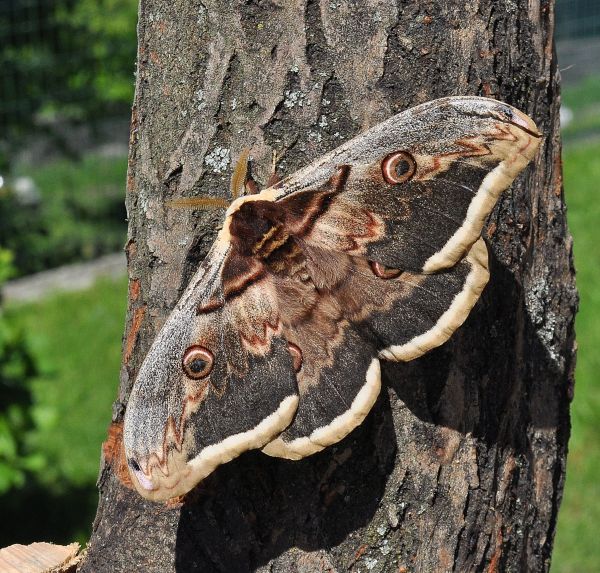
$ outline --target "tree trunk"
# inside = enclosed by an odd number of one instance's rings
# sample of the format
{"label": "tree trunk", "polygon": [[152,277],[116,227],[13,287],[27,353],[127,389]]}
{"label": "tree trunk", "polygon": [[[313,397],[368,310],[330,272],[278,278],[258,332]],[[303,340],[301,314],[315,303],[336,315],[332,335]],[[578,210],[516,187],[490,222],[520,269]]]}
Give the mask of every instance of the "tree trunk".
{"label": "tree trunk", "polygon": [[[137,84],[131,131],[127,202],[130,220],[127,249],[130,279],[129,304],[120,389],[99,478],[100,502],[89,549],[80,572],[157,572],[470,571],[547,571],[564,480],[574,362],[573,320],[577,302],[561,179],[558,74],[552,40],[554,16],[552,2],[531,0],[463,2],[436,0],[426,2],[330,0],[206,0],[202,2],[141,0]],[[151,342],[214,239],[223,211],[193,212],[165,207],[168,198],[206,194],[227,198],[232,163],[245,146],[251,146],[256,178],[266,181],[275,149],[280,173],[289,174],[354,135],[397,112],[434,98],[462,94],[486,95],[508,102],[532,116],[546,137],[536,159],[499,202],[484,233],[490,246],[491,281],[469,319],[447,344],[420,359],[404,364],[383,363],[385,389],[365,423],[338,445],[297,463],[250,452],[217,470],[182,504],[148,503],[128,487],[119,458],[119,426],[136,373]]]}

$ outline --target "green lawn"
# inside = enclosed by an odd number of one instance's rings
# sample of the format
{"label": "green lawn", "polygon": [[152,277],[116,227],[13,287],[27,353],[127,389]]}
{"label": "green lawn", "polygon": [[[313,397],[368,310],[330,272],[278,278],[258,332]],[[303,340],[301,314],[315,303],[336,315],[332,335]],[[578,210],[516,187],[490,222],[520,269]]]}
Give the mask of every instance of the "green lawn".
{"label": "green lawn", "polygon": [[562,130],[562,134],[565,142],[575,142],[587,138],[592,138],[597,137],[600,132],[600,75],[592,75],[585,78],[577,84],[565,86],[562,91],[562,103],[568,107],[573,114],[571,121]]}
{"label": "green lawn", "polygon": [[[15,164],[7,174],[5,185],[0,191],[0,245],[12,251],[18,275],[26,275],[72,262],[93,259],[103,254],[114,252],[122,248],[126,234],[126,212],[124,204],[124,183],[126,175],[127,157],[106,157],[91,153],[82,156],[79,160],[62,159],[40,164]],[[23,204],[18,193],[14,192],[19,176],[26,176],[32,180],[39,192],[39,200]]]}
{"label": "green lawn", "polygon": [[25,331],[29,347],[37,361],[40,374],[33,382],[33,414],[38,428],[28,437],[30,449],[43,453],[47,460],[45,468],[36,474],[35,481],[22,492],[17,491],[7,499],[15,501],[17,511],[31,500],[38,500],[43,489],[47,490],[49,512],[66,513],[60,524],[56,516],[28,513],[32,523],[27,523],[27,516],[19,515],[17,527],[8,532],[0,530],[0,537],[14,536],[14,541],[69,541],[74,537],[85,540],[90,530],[97,500],[95,485],[99,467],[100,447],[111,419],[111,405],[116,396],[120,364],[120,345],[125,319],[127,285],[124,278],[118,281],[103,280],[87,291],[55,294],[37,303],[7,307],[7,318]]}
{"label": "green lawn", "polygon": [[572,405],[572,433],[570,441],[566,487],[558,524],[553,562],[552,573],[597,573],[600,569],[600,545],[597,540],[600,523],[600,398],[600,331],[597,320],[600,314],[600,202],[597,196],[600,183],[600,142],[566,149],[564,156],[564,181],[570,229],[573,235],[578,288],[580,293],[580,309],[576,323],[578,346],[575,399]]}

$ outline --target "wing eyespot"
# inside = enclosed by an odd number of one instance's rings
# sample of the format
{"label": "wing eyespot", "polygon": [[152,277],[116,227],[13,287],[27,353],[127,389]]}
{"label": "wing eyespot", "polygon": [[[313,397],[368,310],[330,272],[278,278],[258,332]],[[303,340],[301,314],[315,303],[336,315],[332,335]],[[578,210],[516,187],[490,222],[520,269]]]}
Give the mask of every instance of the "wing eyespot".
{"label": "wing eyespot", "polygon": [[398,184],[403,183],[411,179],[415,174],[417,165],[413,156],[408,151],[397,151],[386,156],[381,163],[382,174],[386,182],[390,184]]}
{"label": "wing eyespot", "polygon": [[205,348],[197,345],[195,345],[188,348],[185,352],[182,359],[182,366],[185,373],[189,378],[196,380],[204,378],[211,372],[214,360],[212,353]]}
{"label": "wing eyespot", "polygon": [[402,274],[402,270],[390,267],[387,267],[379,262],[371,261],[369,264],[374,275],[380,278],[387,280],[396,278]]}

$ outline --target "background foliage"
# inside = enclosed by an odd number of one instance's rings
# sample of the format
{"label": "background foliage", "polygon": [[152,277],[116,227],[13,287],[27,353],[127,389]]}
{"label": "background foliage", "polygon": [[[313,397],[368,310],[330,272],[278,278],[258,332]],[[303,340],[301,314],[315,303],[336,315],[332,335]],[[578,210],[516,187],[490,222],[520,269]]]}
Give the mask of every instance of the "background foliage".
{"label": "background foliage", "polygon": [[0,81],[0,126],[13,137],[18,133],[23,134],[35,127],[47,126],[56,121],[73,120],[95,122],[109,115],[127,113],[133,97],[133,77],[136,48],[136,34],[137,2],[133,0],[5,0],[0,5],[0,67],[2,74]]}
{"label": "background foliage", "polygon": [[[116,282],[102,279],[90,290],[73,293],[55,293],[37,302],[8,306],[5,312],[6,323],[23,334],[27,350],[37,367],[25,378],[20,378],[20,388],[27,391],[27,414],[33,422],[13,433],[19,438],[20,453],[29,456],[36,455],[36,466],[27,474],[18,477],[9,490],[0,488],[0,547],[16,542],[23,543],[44,540],[58,542],[87,541],[97,505],[96,479],[99,465],[100,449],[111,416],[111,403],[116,394],[120,364],[120,341],[123,333],[127,286],[125,278]],[[0,468],[2,457],[2,435],[0,431]],[[0,429],[3,414],[0,408]]]}
{"label": "background foliage", "polygon": [[126,214],[123,198],[123,184],[126,167],[126,157],[104,157],[93,154],[86,154],[77,162],[64,158],[41,165],[19,165],[13,171],[13,182],[29,181],[33,188],[33,196],[24,198],[18,194],[9,179],[0,192],[0,245],[13,252],[14,257],[15,276],[25,275],[76,261],[92,259],[102,254],[115,252],[122,248],[126,231]]}
{"label": "background foliage", "polygon": [[[25,438],[34,427],[31,413],[32,397],[30,384],[32,379],[36,374],[36,366],[25,339],[24,332],[9,321],[0,308],[0,496],[14,488],[22,487],[26,481],[27,474],[40,469],[44,463],[44,456],[39,452],[28,451],[25,446]],[[0,285],[13,274],[12,255],[8,250],[0,248]]]}

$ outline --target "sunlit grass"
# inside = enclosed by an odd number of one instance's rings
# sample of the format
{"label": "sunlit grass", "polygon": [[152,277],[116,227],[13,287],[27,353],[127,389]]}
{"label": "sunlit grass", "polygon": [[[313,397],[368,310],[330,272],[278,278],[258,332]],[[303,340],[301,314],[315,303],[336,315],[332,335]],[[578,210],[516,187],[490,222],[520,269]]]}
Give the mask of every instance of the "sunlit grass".
{"label": "sunlit grass", "polygon": [[600,75],[590,75],[577,84],[564,86],[562,90],[562,99],[569,107],[575,111],[581,110],[598,103],[600,99]]}
{"label": "sunlit grass", "polygon": [[570,229],[574,237],[574,249],[578,288],[580,293],[580,309],[576,323],[578,346],[575,399],[572,405],[572,430],[569,451],[566,487],[559,518],[551,573],[597,573],[600,569],[600,547],[597,536],[600,523],[600,398],[600,329],[597,324],[600,313],[600,204],[598,196],[600,188],[600,143],[567,149],[564,154],[564,181]]}
{"label": "sunlit grass", "polygon": [[562,127],[562,135],[566,142],[587,137],[592,137],[600,135],[600,75],[591,75],[574,85],[565,86],[562,91],[562,104],[572,112],[572,117],[569,123]]}
{"label": "sunlit grass", "polygon": [[111,403],[115,399],[120,367],[120,343],[124,326],[126,302],[126,280],[102,280],[89,290],[72,293],[58,293],[36,303],[9,307],[7,311],[8,316],[24,329],[31,350],[36,358],[40,374],[33,384],[34,416],[39,429],[31,437],[31,449],[43,452],[50,462],[39,478],[53,487],[65,482],[75,485],[93,484],[97,477],[100,454],[100,447],[111,419]]}

